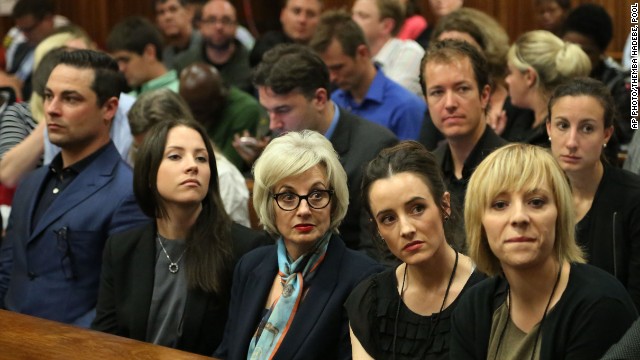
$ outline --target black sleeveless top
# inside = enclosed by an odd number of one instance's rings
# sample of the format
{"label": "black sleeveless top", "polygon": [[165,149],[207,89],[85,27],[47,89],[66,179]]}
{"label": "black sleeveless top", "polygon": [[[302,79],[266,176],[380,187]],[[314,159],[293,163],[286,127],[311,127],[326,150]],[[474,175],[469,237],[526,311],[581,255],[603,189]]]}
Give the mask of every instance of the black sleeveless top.
{"label": "black sleeveless top", "polygon": [[[379,274],[376,274],[359,284],[350,295],[345,304],[350,324],[353,332],[369,355],[376,359],[393,359],[393,343],[396,314],[400,300],[400,296],[397,291],[398,285],[395,274],[395,268]],[[401,301],[397,324],[396,349],[396,359],[449,359],[449,352],[451,321],[451,314],[455,308],[461,295],[471,286],[484,279],[484,275],[474,270],[460,294],[453,302],[439,314],[423,316],[413,312]]]}

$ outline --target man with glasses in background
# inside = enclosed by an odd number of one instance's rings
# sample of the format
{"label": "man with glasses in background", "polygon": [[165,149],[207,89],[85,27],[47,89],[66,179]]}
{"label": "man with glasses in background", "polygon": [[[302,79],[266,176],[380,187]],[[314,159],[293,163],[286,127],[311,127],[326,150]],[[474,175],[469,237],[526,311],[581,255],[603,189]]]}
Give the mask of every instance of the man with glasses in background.
{"label": "man with glasses in background", "polygon": [[235,86],[244,91],[252,93],[251,77],[251,70],[249,66],[249,51],[236,39],[237,21],[236,8],[227,0],[212,0],[203,5],[201,18],[199,22],[199,28],[203,41],[202,47],[188,51],[178,56],[175,61],[175,68],[179,72],[187,66],[196,62],[204,62],[214,66],[220,73],[226,84]]}
{"label": "man with glasses in background", "polygon": [[34,55],[34,49],[42,40],[54,32],[55,28],[70,23],[66,18],[54,15],[54,5],[52,0],[18,0],[12,10],[12,16],[15,21],[15,27],[11,29],[4,39],[6,66],[5,71],[11,76],[4,75],[0,80],[1,85],[14,87],[19,97],[27,101],[31,94],[31,75],[33,71]]}
{"label": "man with glasses in background", "polygon": [[162,61],[168,68],[172,68],[177,55],[186,51],[199,48],[202,42],[201,35],[193,26],[194,11],[193,7],[188,6],[188,0],[154,0],[154,7],[157,26],[165,38],[166,44],[162,52]]}

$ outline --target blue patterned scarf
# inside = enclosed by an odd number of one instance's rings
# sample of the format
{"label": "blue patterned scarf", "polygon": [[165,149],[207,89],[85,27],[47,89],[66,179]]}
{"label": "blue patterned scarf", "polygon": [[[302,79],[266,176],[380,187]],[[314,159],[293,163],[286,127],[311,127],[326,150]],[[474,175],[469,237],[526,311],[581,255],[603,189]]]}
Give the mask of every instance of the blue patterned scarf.
{"label": "blue patterned scarf", "polygon": [[279,271],[282,287],[282,294],[273,304],[261,322],[250,343],[247,359],[254,360],[271,359],[277,351],[287,333],[296,313],[304,291],[304,281],[308,281],[324,258],[332,232],[328,232],[318,240],[311,251],[292,262],[287,254],[286,248],[282,237],[277,240],[277,248]]}

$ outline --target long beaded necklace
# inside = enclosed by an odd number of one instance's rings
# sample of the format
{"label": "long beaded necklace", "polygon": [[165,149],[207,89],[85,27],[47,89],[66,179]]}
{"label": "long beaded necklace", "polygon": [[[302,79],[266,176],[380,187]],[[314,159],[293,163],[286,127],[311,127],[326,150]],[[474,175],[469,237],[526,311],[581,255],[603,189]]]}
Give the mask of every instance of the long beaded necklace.
{"label": "long beaded necklace", "polygon": [[[444,308],[452,283],[454,279],[458,263],[458,259],[459,253],[454,248],[455,256],[455,260],[454,264],[445,292],[441,306],[439,311],[437,314],[433,314],[431,319],[432,323],[427,339],[431,340],[435,327],[437,327],[439,320],[441,314]],[[396,349],[397,331],[399,315],[401,303],[403,303],[403,299],[405,288],[405,283],[407,275],[407,265],[405,264],[400,294],[400,298],[398,302],[394,324],[394,333],[392,345],[393,350],[392,355],[394,360],[396,359]]]}
{"label": "long beaded necklace", "polygon": [[[545,319],[547,314],[554,294],[556,290],[558,284],[561,277],[562,269],[562,264],[561,264],[553,287],[547,303],[541,320],[537,329],[533,347],[530,359],[533,360],[535,356],[537,345]],[[507,319],[503,328],[500,335],[494,358],[496,360],[500,349],[501,344],[503,339],[508,325],[511,318],[511,303],[512,305],[511,297],[510,288],[507,289],[508,301],[508,308]]]}
{"label": "long beaded necklace", "polygon": [[178,272],[179,270],[179,266],[178,264],[185,254],[186,252],[186,248],[184,249],[182,253],[179,257],[175,262],[171,259],[162,242],[160,235],[158,233],[157,238],[157,239],[166,257],[169,261],[169,271],[174,274]]}

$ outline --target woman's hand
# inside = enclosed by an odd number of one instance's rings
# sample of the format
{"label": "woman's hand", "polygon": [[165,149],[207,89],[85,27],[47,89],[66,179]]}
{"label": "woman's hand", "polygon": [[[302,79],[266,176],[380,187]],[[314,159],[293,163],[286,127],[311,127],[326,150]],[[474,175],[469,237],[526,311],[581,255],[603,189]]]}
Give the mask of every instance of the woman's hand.
{"label": "woman's hand", "polygon": [[506,127],[507,121],[507,117],[506,112],[507,111],[503,110],[499,113],[490,111],[487,117],[487,121],[488,125],[492,128],[497,135],[501,135],[504,131]]}

